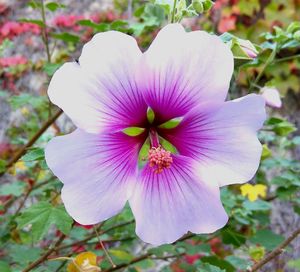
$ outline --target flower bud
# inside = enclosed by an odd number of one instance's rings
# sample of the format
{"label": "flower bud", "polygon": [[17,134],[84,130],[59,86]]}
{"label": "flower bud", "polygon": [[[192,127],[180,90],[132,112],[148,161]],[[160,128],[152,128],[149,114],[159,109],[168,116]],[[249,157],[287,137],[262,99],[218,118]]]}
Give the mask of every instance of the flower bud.
{"label": "flower bud", "polygon": [[262,96],[265,100],[267,105],[271,107],[280,108],[282,105],[282,103],[279,92],[276,88],[272,87],[265,87],[261,89],[261,94]]}
{"label": "flower bud", "polygon": [[258,52],[254,46],[249,40],[245,40],[239,39],[238,42],[241,48],[244,52],[249,58],[256,58],[258,53]]}

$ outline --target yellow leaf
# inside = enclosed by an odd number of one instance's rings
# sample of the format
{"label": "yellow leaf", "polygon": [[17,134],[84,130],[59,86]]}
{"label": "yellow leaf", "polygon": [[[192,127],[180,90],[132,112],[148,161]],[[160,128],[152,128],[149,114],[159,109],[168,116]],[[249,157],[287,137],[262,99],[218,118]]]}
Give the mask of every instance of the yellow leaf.
{"label": "yellow leaf", "polygon": [[68,266],[67,269],[68,272],[98,272],[102,270],[97,266],[97,255],[92,252],[83,252],[79,254],[78,254]]}

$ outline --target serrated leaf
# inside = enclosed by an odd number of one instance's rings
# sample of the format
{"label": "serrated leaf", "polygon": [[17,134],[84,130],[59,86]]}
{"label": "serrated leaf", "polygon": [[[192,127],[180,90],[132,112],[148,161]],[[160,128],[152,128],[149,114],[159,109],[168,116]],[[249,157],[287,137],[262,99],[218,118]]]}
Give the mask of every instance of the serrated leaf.
{"label": "serrated leaf", "polygon": [[23,182],[13,182],[11,183],[7,183],[0,187],[0,195],[8,195],[21,196],[26,186],[27,185]]}
{"label": "serrated leaf", "polygon": [[[28,264],[34,261],[39,258],[42,251],[40,248],[36,248],[30,247],[26,245],[20,245],[12,244],[14,245],[10,246],[9,251],[11,257],[14,262],[22,266],[23,267]],[[1,272],[3,271],[1,270],[0,270]]]}
{"label": "serrated leaf", "polygon": [[71,229],[72,224],[73,220],[67,213],[62,205],[60,206],[54,206],[47,202],[41,202],[32,206],[26,210],[19,216],[17,220],[19,229],[31,224],[31,230],[33,241],[36,242],[38,241],[46,235],[51,225],[54,225],[62,232],[67,235]]}
{"label": "serrated leaf", "polygon": [[276,234],[270,230],[264,229],[266,230],[258,230],[254,236],[250,238],[250,241],[253,243],[258,244],[264,247],[268,250],[271,250],[278,246],[280,243],[284,241],[284,237],[280,235]]}

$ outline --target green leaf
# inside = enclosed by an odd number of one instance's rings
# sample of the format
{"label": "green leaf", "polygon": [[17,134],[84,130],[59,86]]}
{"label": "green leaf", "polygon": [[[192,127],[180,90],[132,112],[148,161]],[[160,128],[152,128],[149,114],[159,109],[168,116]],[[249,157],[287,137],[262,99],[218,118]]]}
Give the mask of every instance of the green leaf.
{"label": "green leaf", "polygon": [[0,261],[0,271],[3,272],[11,272],[11,270],[8,263],[4,262],[5,261]]}
{"label": "green leaf", "polygon": [[56,34],[52,33],[52,37],[56,39],[61,40],[67,42],[75,43],[79,42],[80,38],[76,35],[71,34],[66,32],[58,34]]}
{"label": "green leaf", "polygon": [[118,259],[123,261],[124,262],[129,262],[133,259],[133,255],[132,255],[129,253],[125,251],[121,250],[114,249],[110,249],[109,252],[110,254]]}
{"label": "green leaf", "polygon": [[[201,258],[201,261],[204,263],[208,263],[213,266],[215,266],[223,270],[220,271],[232,272],[235,272],[235,268],[228,262],[224,260],[220,259],[215,256],[205,256]],[[210,270],[213,271],[219,271],[217,270]]]}
{"label": "green leaf", "polygon": [[271,250],[278,246],[280,243],[284,241],[284,237],[273,232],[269,230],[265,229],[266,230],[258,230],[254,236],[250,238],[250,241],[255,244],[258,244],[264,247],[268,250]]}
{"label": "green leaf", "polygon": [[223,229],[221,233],[222,237],[222,240],[224,244],[231,244],[239,247],[240,246],[246,242],[246,240],[245,236],[227,227],[228,228]]}
{"label": "green leaf", "polygon": [[61,67],[62,64],[50,63],[46,62],[43,67],[43,69],[46,73],[48,76],[52,76],[59,67]]}
{"label": "green leaf", "polygon": [[43,160],[45,156],[44,153],[44,149],[40,148],[32,148],[20,159],[23,160],[25,162],[34,161]]}
{"label": "green leaf", "polygon": [[300,22],[292,22],[289,26],[288,25],[287,32],[292,33],[296,32],[296,31],[300,30]]}
{"label": "green leaf", "polygon": [[254,247],[250,247],[249,250],[249,254],[251,258],[257,262],[258,261],[262,259],[265,255],[265,248],[261,246],[256,246]]}
{"label": "green leaf", "polygon": [[[14,262],[18,264],[22,267],[24,268],[24,264],[25,266],[39,258],[42,252],[43,251],[39,248],[35,248],[24,245],[19,245],[13,244],[9,249],[10,256]],[[0,270],[1,272],[3,271],[1,270]]]}
{"label": "green leaf", "polygon": [[148,106],[147,113],[147,117],[148,121],[150,124],[153,123],[153,122],[155,118],[155,114],[153,110],[149,107]]}
{"label": "green leaf", "polygon": [[46,101],[46,97],[33,95],[26,93],[18,95],[14,96],[11,96],[8,100],[8,101],[13,109],[18,109],[26,105],[31,105],[35,108],[39,108],[44,106],[47,100]]}
{"label": "green leaf", "polygon": [[266,144],[263,144],[263,149],[262,151],[261,160],[264,160],[272,156],[272,152],[271,151]]}
{"label": "green leaf", "polygon": [[164,244],[166,245],[161,245],[161,246],[149,249],[148,252],[155,255],[155,256],[160,257],[164,256],[165,253],[173,254],[177,252],[176,251],[174,245],[168,244]]}
{"label": "green leaf", "polygon": [[39,26],[43,28],[44,26],[45,28],[45,25],[43,21],[42,20],[32,19],[30,19],[22,18],[18,20],[21,22],[31,23]]}
{"label": "green leaf", "polygon": [[295,259],[297,260],[290,260],[288,263],[288,267],[296,269],[298,271],[300,271],[300,259]]}
{"label": "green leaf", "polygon": [[123,20],[115,20],[117,21],[113,21],[110,25],[110,29],[112,30],[121,31],[123,32],[128,29],[128,22]]}
{"label": "green leaf", "polygon": [[53,12],[60,8],[65,8],[65,5],[54,2],[50,2],[46,4],[46,8],[51,11]]}
{"label": "green leaf", "polygon": [[135,127],[130,127],[123,129],[122,132],[127,135],[130,136],[137,136],[141,134],[145,131],[145,128]]}
{"label": "green leaf", "polygon": [[79,25],[93,28],[95,31],[96,32],[101,32],[108,31],[110,28],[109,24],[105,23],[100,23],[98,24],[93,22],[93,21],[86,19],[82,20],[77,21],[78,26]]}
{"label": "green leaf", "polygon": [[41,202],[32,206],[23,212],[17,220],[19,229],[31,224],[32,225],[31,230],[33,241],[36,242],[46,235],[51,225],[56,225],[57,228],[65,234],[67,235],[71,229],[73,221],[71,217],[67,213],[62,205],[60,206],[53,206],[47,202]]}
{"label": "green leaf", "polygon": [[221,269],[220,267],[212,265],[213,264],[206,263],[202,263],[201,261],[201,264],[197,267],[197,271],[200,272],[226,272],[226,270],[225,269]]}
{"label": "green leaf", "polygon": [[169,120],[166,122],[160,125],[159,124],[159,128],[166,129],[171,129],[175,128],[181,123],[184,118],[182,117],[176,117],[178,118],[174,118],[170,120]]}
{"label": "green leaf", "polygon": [[297,130],[297,128],[292,124],[286,121],[285,121],[283,122],[282,122],[276,125],[273,129],[273,130],[277,135],[282,136],[286,136],[293,132]]}
{"label": "green leaf", "polygon": [[267,211],[271,209],[271,204],[265,201],[259,199],[253,202],[252,202],[248,200],[244,201],[243,206],[246,209],[250,211]]}
{"label": "green leaf", "polygon": [[225,260],[232,264],[236,269],[244,271],[248,271],[247,270],[250,266],[251,268],[252,262],[249,261],[238,257],[233,255],[225,257]]}
{"label": "green leaf", "polygon": [[0,173],[5,172],[6,168],[6,161],[5,161],[1,159],[0,160]]}
{"label": "green leaf", "polygon": [[0,195],[8,195],[21,196],[24,191],[24,190],[26,186],[25,182],[19,182],[13,181],[15,182],[5,184],[1,187],[0,188]]}
{"label": "green leaf", "polygon": [[28,4],[31,8],[36,9],[41,9],[42,6],[41,3],[34,0],[31,0]]}

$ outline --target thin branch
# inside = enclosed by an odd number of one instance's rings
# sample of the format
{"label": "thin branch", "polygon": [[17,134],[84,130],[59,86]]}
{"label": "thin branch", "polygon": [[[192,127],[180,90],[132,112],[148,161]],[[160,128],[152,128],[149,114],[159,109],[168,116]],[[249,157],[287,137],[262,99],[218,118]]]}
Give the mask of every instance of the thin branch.
{"label": "thin branch", "polygon": [[110,272],[115,271],[120,269],[125,268],[133,264],[137,263],[146,259],[152,256],[152,253],[149,253],[145,254],[133,259],[128,263],[123,263],[116,266],[112,268],[104,270],[103,272]]}
{"label": "thin branch", "polygon": [[[61,246],[56,249],[58,251],[75,246],[78,246],[84,244],[90,240],[94,238],[95,238],[95,233],[92,233],[85,238],[85,239],[78,241],[75,242],[70,244]],[[133,221],[135,220],[131,220],[114,226],[106,230],[100,231],[100,235],[110,232],[110,231],[115,229],[118,228],[129,225],[135,222]]]}
{"label": "thin branch", "polygon": [[253,272],[257,271],[267,263],[269,262],[279,255],[284,252],[284,250],[300,233],[300,228],[299,228],[293,232],[288,238],[272,251],[268,254],[267,254],[265,258],[264,258],[260,261],[256,263],[247,271],[252,272]]}
{"label": "thin branch", "polygon": [[61,234],[59,238],[56,243],[55,243],[53,247],[52,247],[46,251],[44,255],[43,255],[38,259],[32,263],[21,272],[28,272],[42,263],[47,260],[48,257],[54,252],[55,252],[57,247],[63,242],[66,237],[66,235],[65,234]]}
{"label": "thin branch", "polygon": [[[6,169],[10,168],[12,166],[26,153],[28,148],[32,146],[40,137],[57,119],[63,112],[60,108],[54,115],[48,119],[40,129],[28,142],[28,143],[21,148],[8,162],[6,166]],[[5,172],[0,172],[0,177],[6,172],[4,171]]]}
{"label": "thin branch", "polygon": [[[104,272],[110,272],[118,270],[124,268],[128,267],[131,265],[139,262],[149,258],[154,259],[157,257],[151,257],[154,255],[151,253],[147,253],[145,254],[140,256],[133,259],[128,263],[124,263],[120,264],[115,267],[110,268],[103,271]],[[179,242],[192,238],[196,236],[196,235],[191,233],[184,236],[172,244],[174,245],[178,242]],[[163,257],[168,259],[170,258],[174,258],[174,255],[170,256],[167,256]],[[179,257],[180,257],[180,254],[176,255]]]}

